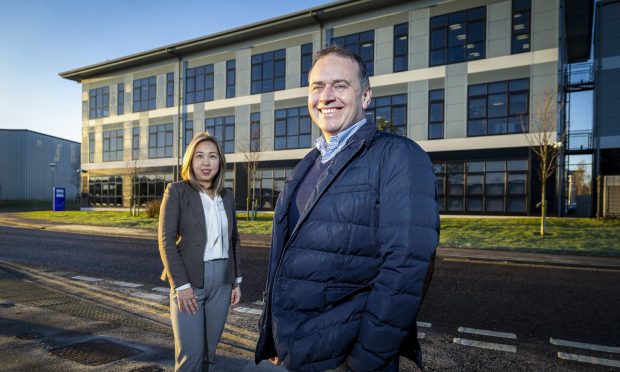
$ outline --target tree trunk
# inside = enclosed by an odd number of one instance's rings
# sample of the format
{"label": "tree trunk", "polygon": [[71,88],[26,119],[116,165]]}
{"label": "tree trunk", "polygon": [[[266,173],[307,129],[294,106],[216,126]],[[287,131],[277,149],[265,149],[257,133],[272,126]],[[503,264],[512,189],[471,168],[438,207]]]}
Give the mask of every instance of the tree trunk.
{"label": "tree trunk", "polygon": [[546,188],[545,183],[544,181],[542,185],[541,198],[542,198],[541,203],[541,209],[540,230],[540,236],[544,236],[545,235],[545,231],[546,207]]}

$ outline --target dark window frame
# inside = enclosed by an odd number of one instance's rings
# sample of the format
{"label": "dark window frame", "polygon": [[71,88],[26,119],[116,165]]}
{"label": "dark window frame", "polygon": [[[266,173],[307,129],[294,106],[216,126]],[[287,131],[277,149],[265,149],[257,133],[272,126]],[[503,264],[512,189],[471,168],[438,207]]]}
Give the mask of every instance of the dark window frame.
{"label": "dark window frame", "polygon": [[95,133],[91,131],[90,133],[89,131],[89,163],[94,163],[95,161],[95,145],[96,147]]}
{"label": "dark window frame", "polygon": [[193,124],[193,120],[185,120],[183,124],[183,156],[185,153],[187,148],[191,142],[193,138],[194,129]]}
{"label": "dark window frame", "polygon": [[261,143],[260,128],[260,112],[252,112],[250,115],[250,152],[259,152]]}
{"label": "dark window frame", "polygon": [[311,68],[312,64],[313,52],[313,43],[307,43],[300,46],[301,55],[300,62],[300,69],[301,73],[300,78],[300,87],[309,86],[309,72]]}
{"label": "dark window frame", "polygon": [[148,159],[168,158],[173,157],[173,127],[172,123],[168,123],[164,124],[155,124],[149,125],[148,152]]}
{"label": "dark window frame", "polygon": [[[467,137],[473,137],[493,135],[518,134],[529,132],[529,122],[530,106],[529,102],[530,92],[530,83],[529,78],[523,78],[521,79],[505,80],[479,84],[475,84],[468,86],[467,104]],[[505,103],[505,115],[498,115],[491,110],[500,111],[495,108]],[[513,107],[520,103],[525,106],[525,111],[515,111]],[[474,101],[484,105],[483,110],[477,109]],[[493,100],[501,98],[502,94],[506,95],[503,102]],[[513,102],[518,96],[523,100]],[[505,130],[498,129],[505,123]],[[525,84],[526,88],[520,87],[521,84]],[[505,86],[502,91],[501,85]]]}
{"label": "dark window frame", "polygon": [[389,123],[393,123],[393,119],[396,115],[394,114],[398,111],[404,110],[403,123],[391,124],[386,128],[384,128],[387,132],[407,137],[407,125],[408,121],[407,114],[408,109],[407,100],[408,95],[405,93],[401,94],[390,95],[386,96],[374,97],[373,98],[365,112],[366,118],[375,124],[379,129],[380,127],[379,119],[377,120],[377,111],[389,110],[390,119]]}
{"label": "dark window frame", "polygon": [[207,64],[191,68],[187,68],[185,71],[186,80],[185,81],[185,103],[190,104],[212,101],[214,100],[214,87],[215,83],[214,78],[214,64]]}
{"label": "dark window frame", "polygon": [[364,61],[368,69],[369,76],[374,76],[374,60],[375,32],[374,29],[336,37],[331,38],[331,44],[339,45],[350,50],[361,57]]}
{"label": "dark window frame", "polygon": [[250,88],[251,94],[256,94],[281,90],[286,90],[286,49],[280,49],[251,56],[251,84]]}
{"label": "dark window frame", "polygon": [[[438,16],[431,17],[430,21],[429,44],[429,67],[451,64],[481,59],[486,58],[486,38],[487,34],[486,25],[486,6],[481,6]],[[479,25],[482,36],[477,37],[469,30]],[[456,34],[461,28],[465,34]],[[440,45],[433,45],[438,42]],[[468,49],[475,49],[469,52]]]}
{"label": "dark window frame", "polygon": [[89,90],[89,119],[93,119],[105,117],[109,117],[109,99],[110,95],[108,85],[103,87],[95,88]]}
{"label": "dark window frame", "polygon": [[118,83],[117,86],[117,115],[123,115],[124,113],[125,94],[124,83]]}
{"label": "dark window frame", "polygon": [[222,116],[205,118],[205,129],[210,135],[215,137],[220,143],[223,151],[226,154],[235,152],[235,115]]}
{"label": "dark window frame", "polygon": [[236,73],[236,59],[226,60],[226,91],[225,98],[231,98],[235,97]]}
{"label": "dark window frame", "polygon": [[115,175],[111,176],[89,176],[88,184],[89,196],[89,206],[106,206],[123,207],[123,194],[122,189],[123,181],[121,175]]}
{"label": "dark window frame", "polygon": [[[445,91],[443,88],[437,89],[429,90],[428,108],[428,140],[445,139]],[[433,105],[440,105],[441,119],[434,117],[433,112]],[[442,129],[439,131],[434,129],[439,127]],[[440,132],[440,135],[436,133]]]}
{"label": "dark window frame", "polygon": [[274,110],[274,150],[304,149],[311,147],[312,143],[311,135],[312,121],[307,107],[295,107],[279,109]]}
{"label": "dark window frame", "polygon": [[142,112],[156,109],[156,97],[157,85],[155,75],[140,79],[133,80],[133,112]]}
{"label": "dark window frame", "polygon": [[102,132],[102,159],[104,162],[117,161],[123,161],[124,137],[124,129],[117,129],[115,130],[107,130]]}
{"label": "dark window frame", "polygon": [[133,127],[132,130],[132,160],[138,160],[139,158],[140,133],[140,128],[138,127]]}
{"label": "dark window frame", "polygon": [[[521,53],[531,51],[531,0],[512,0],[511,25],[511,54]],[[520,18],[520,22],[516,20]],[[526,44],[523,40],[527,40]]]}
{"label": "dark window frame", "polygon": [[[408,71],[408,58],[409,26],[409,22],[397,24],[393,26],[393,72]],[[404,43],[402,42],[404,36]]]}
{"label": "dark window frame", "polygon": [[174,72],[170,72],[166,74],[166,107],[173,107],[174,105]]}

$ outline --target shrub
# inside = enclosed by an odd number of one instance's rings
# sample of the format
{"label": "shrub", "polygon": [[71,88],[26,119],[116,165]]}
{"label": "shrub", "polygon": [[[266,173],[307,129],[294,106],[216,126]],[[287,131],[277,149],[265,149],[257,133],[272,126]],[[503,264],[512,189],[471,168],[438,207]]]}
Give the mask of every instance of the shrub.
{"label": "shrub", "polygon": [[145,203],[145,211],[148,217],[151,218],[157,218],[159,217],[160,209],[162,201],[161,199],[154,199],[156,200],[151,200]]}

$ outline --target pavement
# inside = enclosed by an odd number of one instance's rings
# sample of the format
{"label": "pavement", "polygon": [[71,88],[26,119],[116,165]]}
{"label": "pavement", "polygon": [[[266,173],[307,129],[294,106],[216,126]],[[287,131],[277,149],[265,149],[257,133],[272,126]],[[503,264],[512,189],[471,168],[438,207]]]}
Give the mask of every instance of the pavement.
{"label": "pavement", "polygon": [[[94,301],[86,296],[64,290],[58,285],[62,278],[4,261],[0,260],[0,356],[3,370],[20,371],[173,371],[173,341],[169,322],[147,315],[141,316],[101,301]],[[448,260],[491,261],[499,264],[510,262],[522,264],[580,267],[620,270],[620,258],[548,254],[462,248],[451,248],[439,247],[437,256]],[[22,218],[12,213],[0,213],[0,225],[62,232],[111,236],[156,239],[155,229],[109,227],[62,223]],[[228,347],[224,340],[218,348],[218,356],[215,365],[210,366],[209,371],[285,371],[266,362],[256,366],[251,357],[251,346],[254,336],[239,331],[235,337],[247,345],[245,349]],[[258,235],[241,235],[242,246],[269,248],[270,237]],[[145,312],[150,311],[145,304]]]}

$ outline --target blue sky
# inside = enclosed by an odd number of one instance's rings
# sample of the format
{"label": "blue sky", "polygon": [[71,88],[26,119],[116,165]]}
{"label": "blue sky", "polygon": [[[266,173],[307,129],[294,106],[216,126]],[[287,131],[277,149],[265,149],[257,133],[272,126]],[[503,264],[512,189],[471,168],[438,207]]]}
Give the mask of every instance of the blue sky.
{"label": "blue sky", "polygon": [[81,85],[72,81],[59,78],[58,73],[182,41],[218,32],[331,2],[331,0],[230,0],[226,1],[204,0],[109,0],[105,1],[85,0],[0,0],[0,128],[27,129],[76,141],[81,142]]}

